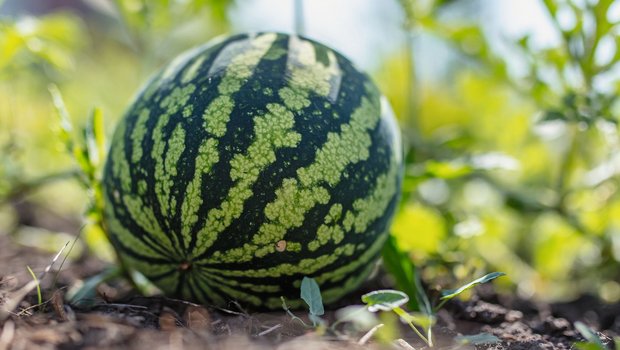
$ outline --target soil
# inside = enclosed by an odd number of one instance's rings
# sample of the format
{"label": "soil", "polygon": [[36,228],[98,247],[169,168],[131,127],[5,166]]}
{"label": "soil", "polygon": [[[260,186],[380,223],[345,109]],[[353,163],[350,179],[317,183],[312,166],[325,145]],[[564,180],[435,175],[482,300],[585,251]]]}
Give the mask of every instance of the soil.
{"label": "soil", "polygon": [[[323,329],[306,328],[283,311],[266,313],[248,312],[239,306],[232,304],[226,309],[203,306],[163,297],[139,297],[126,283],[104,284],[97,289],[98,295],[87,304],[71,305],[64,298],[70,287],[106,268],[106,264],[88,255],[76,261],[66,261],[58,273],[52,270],[43,281],[43,304],[38,305],[36,289],[31,291],[24,297],[18,296],[18,290],[33,280],[25,268],[29,266],[39,272],[49,265],[55,254],[17,245],[9,235],[0,234],[0,350],[13,349],[135,348],[152,350],[161,348],[188,349],[354,349],[361,348],[422,349],[425,345],[412,331],[403,325],[392,341],[380,342],[374,337],[367,338],[368,329],[352,330],[346,323],[336,328],[337,332]],[[495,294],[490,285],[485,285],[468,301],[451,301],[437,314],[437,322],[433,330],[436,349],[574,349],[573,343],[584,340],[573,327],[574,321],[580,321],[597,330],[600,337],[613,349],[612,337],[620,335],[620,304],[607,305],[588,295],[569,303],[545,304]],[[467,344],[456,342],[455,337],[462,335],[474,335],[486,332],[495,336],[501,341],[495,343]],[[359,296],[366,291],[389,287],[376,278],[364,285],[362,290],[342,301],[341,305],[359,304]],[[2,313],[17,298],[18,304],[3,321]],[[332,310],[323,317],[328,322],[334,322],[336,315]],[[308,323],[303,311],[293,311]]]}

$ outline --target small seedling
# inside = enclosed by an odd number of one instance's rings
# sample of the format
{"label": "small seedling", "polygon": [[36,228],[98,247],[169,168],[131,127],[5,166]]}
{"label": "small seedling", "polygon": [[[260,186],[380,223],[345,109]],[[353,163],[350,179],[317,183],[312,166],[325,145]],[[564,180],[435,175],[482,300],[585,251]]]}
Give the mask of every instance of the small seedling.
{"label": "small seedling", "polygon": [[301,298],[305,301],[309,308],[309,319],[313,322],[313,326],[317,327],[316,326],[324,323],[320,316],[324,315],[324,308],[321,295],[319,286],[317,282],[312,278],[304,277],[301,284]]}
{"label": "small seedling", "polygon": [[427,345],[432,347],[432,340],[424,336],[416,327],[416,325],[422,328],[426,331],[430,328],[435,321],[433,317],[419,313],[417,314],[410,314],[400,307],[409,301],[409,297],[403,292],[395,290],[378,290],[363,295],[361,299],[366,305],[369,311],[373,312],[382,311],[393,311],[399,316],[401,320],[408,324],[410,327]]}
{"label": "small seedling", "polygon": [[[443,291],[440,303],[434,308],[432,308],[433,312],[409,313],[400,307],[409,301],[409,297],[403,292],[395,290],[381,290],[368,293],[362,296],[362,300],[367,306],[368,310],[372,312],[383,311],[392,311],[396,313],[403,322],[407,323],[410,327],[429,347],[433,347],[432,327],[435,322],[435,313],[449,300],[457,296],[463,292],[479,284],[486,283],[506,274],[499,272],[493,272],[468,283],[456,289]],[[479,335],[460,337],[454,340],[460,343],[464,341],[468,344],[481,343],[493,343],[500,340],[495,337],[490,335],[480,334]],[[426,332],[426,337],[419,331],[417,327],[420,327]],[[428,300],[425,295],[423,299]],[[421,304],[426,304],[427,300]]]}
{"label": "small seedling", "polygon": [[33,270],[28,266],[25,266],[32,277],[34,282],[36,283],[37,295],[37,300],[39,305],[42,304],[42,294],[39,280],[38,279]]}
{"label": "small seedling", "polygon": [[321,326],[325,324],[324,320],[319,317],[325,314],[319,285],[313,278],[303,277],[301,285],[301,291],[300,298],[308,305],[309,309],[308,318],[313,322],[312,326],[308,325],[300,318],[294,315],[286,303],[285,298],[281,297],[283,308],[291,318],[293,320],[300,322],[303,326],[308,328]]}
{"label": "small seedling", "polygon": [[583,350],[601,350],[620,349],[620,337],[614,338],[614,347],[608,347],[604,344],[602,339],[591,329],[583,323],[578,321],[574,323],[575,329],[587,340],[584,342],[578,342],[574,344],[576,349]]}

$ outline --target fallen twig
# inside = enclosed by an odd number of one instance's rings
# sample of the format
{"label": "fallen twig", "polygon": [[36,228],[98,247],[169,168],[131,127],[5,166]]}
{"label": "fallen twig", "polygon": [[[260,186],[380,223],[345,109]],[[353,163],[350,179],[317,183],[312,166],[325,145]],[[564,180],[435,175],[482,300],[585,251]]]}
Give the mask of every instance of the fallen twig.
{"label": "fallen twig", "polygon": [[6,350],[10,348],[10,345],[14,337],[15,331],[15,324],[11,321],[10,320],[5,323],[1,334],[0,335],[0,350]]}
{"label": "fallen twig", "polygon": [[268,334],[272,332],[277,329],[282,327],[282,324],[278,324],[274,326],[269,328],[266,330],[259,333],[258,332],[258,336],[263,336]]}
{"label": "fallen twig", "polygon": [[374,334],[380,328],[384,326],[384,324],[378,324],[371,329],[358,341],[358,345],[365,345],[368,341]]}

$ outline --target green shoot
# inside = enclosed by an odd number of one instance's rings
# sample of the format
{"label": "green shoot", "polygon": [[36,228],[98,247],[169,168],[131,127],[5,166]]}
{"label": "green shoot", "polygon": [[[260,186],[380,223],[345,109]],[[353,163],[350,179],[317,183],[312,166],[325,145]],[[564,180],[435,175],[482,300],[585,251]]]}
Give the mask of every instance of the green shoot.
{"label": "green shoot", "polygon": [[416,274],[415,266],[407,254],[402,251],[398,248],[396,238],[390,234],[383,249],[382,254],[384,266],[395,280],[397,288],[404,291],[407,295],[411,296],[408,305],[411,310],[420,310],[420,302],[418,296],[415,280]]}
{"label": "green shoot", "polygon": [[413,331],[429,346],[433,347],[432,339],[429,339],[422,334],[416,327],[416,325],[423,328],[425,330],[430,329],[435,320],[424,314],[410,314],[400,307],[409,301],[409,297],[403,292],[395,290],[378,290],[363,295],[361,299],[367,306],[368,310],[372,312],[381,311],[392,311],[397,314],[402,321],[408,324]]}
{"label": "green shoot", "polygon": [[26,266],[27,269],[36,284],[37,294],[38,299],[37,300],[39,305],[42,304],[42,295],[41,290],[40,283],[37,277],[33,271],[29,266]]}
{"label": "green shoot", "polygon": [[[430,303],[423,291],[418,274],[411,276],[413,280],[416,297],[424,302],[415,304],[423,306],[422,312],[416,313],[409,313],[400,307],[408,302],[410,298],[406,293],[396,290],[380,290],[371,292],[362,296],[362,300],[370,312],[384,311],[391,311],[397,314],[402,321],[408,324],[413,331],[430,347],[433,347],[432,327],[436,321],[434,314],[449,300],[457,296],[463,292],[477,285],[491,281],[506,274],[499,272],[493,272],[466,284],[456,289],[451,290],[447,290],[442,293],[441,302],[435,308],[431,308]],[[489,343],[498,341],[496,337],[481,334],[476,336],[466,336],[455,340],[464,344]],[[426,333],[426,337],[421,333],[416,326],[421,327]],[[398,251],[394,250],[390,253]],[[392,258],[396,255],[392,254]]]}
{"label": "green shoot", "polygon": [[293,314],[292,312],[286,303],[285,298],[282,296],[281,295],[282,306],[286,313],[290,316],[293,321],[297,321],[301,323],[304,327],[309,328],[311,328],[311,326],[307,324],[300,318]]}

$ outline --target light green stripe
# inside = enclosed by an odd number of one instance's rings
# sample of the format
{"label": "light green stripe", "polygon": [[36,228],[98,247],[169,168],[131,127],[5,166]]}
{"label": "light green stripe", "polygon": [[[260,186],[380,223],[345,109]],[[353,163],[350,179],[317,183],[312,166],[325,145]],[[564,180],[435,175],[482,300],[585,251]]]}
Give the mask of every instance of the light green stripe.
{"label": "light green stripe", "polygon": [[369,224],[386,213],[385,211],[396,193],[397,188],[397,173],[399,166],[393,158],[390,164],[387,174],[380,175],[377,179],[373,192],[365,198],[356,200],[353,204],[353,209],[356,211],[353,225],[356,233],[361,233],[365,232]]}
{"label": "light green stripe", "polygon": [[310,251],[314,251],[331,241],[337,244],[344,239],[345,235],[353,230],[357,233],[364,233],[369,225],[374,221],[382,216],[396,193],[397,188],[397,173],[400,165],[397,161],[396,156],[393,156],[390,162],[390,166],[387,172],[377,177],[373,189],[369,195],[364,198],[357,199],[353,203],[353,211],[349,211],[344,215],[342,215],[342,205],[338,204],[333,205],[324,220],[325,223],[321,225],[317,231],[317,238],[309,243],[308,248]]}
{"label": "light green stripe", "polygon": [[295,36],[291,36],[289,40],[289,54],[287,58],[286,73],[289,78],[288,82],[289,86],[280,89],[278,93],[286,106],[293,110],[298,111],[310,105],[310,92],[327,97],[333,102],[335,101],[339,91],[342,75],[335,55],[332,51],[328,51],[329,66],[326,66],[316,60],[315,53],[314,44]]}
{"label": "light green stripe", "polygon": [[186,84],[195,78],[198,71],[200,67],[204,61],[208,56],[208,55],[203,53],[202,55],[195,59],[195,61],[183,72],[182,83]]}
{"label": "light green stripe", "polygon": [[165,235],[158,222],[152,209],[144,205],[143,200],[139,197],[127,195],[123,195],[123,201],[133,221],[145,231],[149,234],[144,237],[158,246],[160,246],[164,251],[168,251],[174,256],[174,252],[171,247],[175,246],[180,247],[179,242],[174,242],[166,235]]}
{"label": "light green stripe", "polygon": [[342,76],[335,54],[330,50],[327,52],[330,65],[326,66],[316,60],[315,44],[309,41],[302,39],[297,36],[290,36],[289,41],[289,53],[287,61],[287,74],[290,78],[290,85],[296,89],[300,89],[314,92],[322,96],[329,96],[333,102],[337,96]]}
{"label": "light green stripe", "polygon": [[147,132],[146,124],[150,116],[150,112],[148,108],[143,108],[140,112],[137,119],[132,131],[131,137],[132,143],[132,155],[131,160],[134,164],[139,162],[142,157],[143,153],[143,149],[142,142]]}
{"label": "light green stripe", "polygon": [[224,95],[220,95],[211,102],[204,112],[203,117],[206,130],[212,135],[219,138],[225,135],[226,129],[226,125],[230,118],[231,113],[234,107],[234,101],[230,96]]}
{"label": "light green stripe", "polygon": [[221,277],[213,274],[209,274],[208,277],[212,285],[216,287],[220,285],[225,285],[229,287],[237,288],[241,288],[247,290],[258,293],[266,293],[264,292],[276,293],[280,291],[281,287],[278,285],[264,285],[249,283],[240,283],[233,279]]}
{"label": "light green stripe", "polygon": [[362,98],[361,105],[352,114],[350,123],[342,126],[339,134],[329,132],[327,142],[316,152],[315,161],[309,167],[297,169],[297,179],[285,179],[281,187],[276,192],[276,198],[273,202],[266,205],[265,212],[268,221],[262,225],[252,239],[252,243],[247,243],[240,247],[231,249],[223,253],[215,252],[211,258],[212,262],[244,262],[276,252],[276,243],[281,240],[290,228],[299,227],[303,222],[305,214],[317,204],[327,204],[330,199],[329,191],[319,184],[326,183],[332,187],[336,186],[340,180],[345,167],[368,158],[371,141],[368,132],[375,127],[380,117],[379,100],[371,87],[367,84],[366,89],[373,100],[372,102],[366,97]]}
{"label": "light green stripe", "polygon": [[298,264],[284,263],[273,267],[250,270],[234,270],[228,269],[224,270],[204,268],[211,273],[229,277],[251,277],[255,278],[276,277],[280,277],[286,275],[292,275],[302,273],[307,274],[311,274],[336,262],[342,255],[349,256],[353,254],[356,247],[352,244],[347,244],[336,248],[332,254],[327,254],[314,258],[301,259]]}
{"label": "light green stripe", "polygon": [[223,305],[227,302],[220,294],[215,292],[210,286],[210,277],[203,272],[205,271],[193,270],[192,271],[188,278],[187,282],[190,287],[191,285],[196,292],[197,290],[197,297],[202,299],[202,295],[205,294],[211,299],[209,300],[202,300],[205,302],[209,301],[219,305]]}
{"label": "light green stripe", "polygon": [[219,156],[217,148],[217,140],[213,139],[205,139],[202,143],[198,151],[198,155],[196,159],[196,166],[194,175],[185,192],[185,198],[181,208],[182,230],[182,234],[186,242],[190,242],[192,238],[191,235],[191,227],[199,220],[197,213],[203,201],[202,196],[202,180],[203,174],[209,173],[213,165],[219,161]]}
{"label": "light green stripe", "polygon": [[364,270],[360,273],[356,275],[351,276],[343,283],[334,288],[321,291],[322,298],[325,303],[330,303],[337,300],[341,297],[355,290],[363,281],[367,279],[370,274],[377,265],[373,263],[369,263]]}
{"label": "light green stripe", "polygon": [[111,162],[112,160],[112,172],[115,178],[120,182],[122,191],[125,192],[130,192],[131,188],[131,178],[129,165],[125,156],[125,134],[127,126],[127,122],[126,119],[121,121],[118,127],[113,140],[115,147],[112,147]]}
{"label": "light green stripe", "polygon": [[363,250],[363,253],[351,263],[316,277],[315,278],[320,284],[331,279],[335,279],[340,278],[350,272],[355,271],[358,267],[371,261],[382,248],[387,237],[386,233],[382,233],[373,243],[370,247],[362,249],[364,245],[356,246],[352,244],[348,244],[336,248],[332,254],[328,254],[313,258],[301,259],[299,264],[295,265],[288,263],[284,263],[273,267],[250,270],[224,270],[209,268],[204,268],[204,270],[210,273],[228,277],[241,277],[260,278],[279,277],[298,274],[310,275],[338,261],[343,256],[352,256],[357,251]]}
{"label": "light green stripe", "polygon": [[[152,276],[172,270],[177,270],[169,275],[160,279],[157,279],[153,281],[156,286],[165,293],[163,294],[172,295],[176,292],[178,285],[180,281],[180,275],[176,265],[163,265],[167,267],[161,271],[156,271],[159,269],[153,269],[153,264],[147,265],[147,270],[138,270],[141,271],[148,271]],[[145,275],[145,277],[149,278],[149,275]]]}
{"label": "light green stripe", "polygon": [[[250,48],[231,57],[228,65],[217,90],[222,94],[215,98],[203,112],[204,126],[209,136],[203,140],[199,148],[199,153],[196,159],[195,168],[193,179],[188,185],[185,191],[185,199],[182,205],[182,234],[186,242],[191,242],[191,231],[193,226],[198,220],[197,213],[203,202],[201,190],[203,175],[209,173],[212,167],[219,161],[218,151],[219,139],[226,134],[226,127],[235,104],[230,95],[240,89],[243,84],[252,74],[260,60],[269,49],[277,36],[271,33],[248,39]],[[222,65],[221,58],[229,55],[229,50],[234,49],[234,45],[224,49],[213,66]],[[226,205],[239,205],[239,200],[223,203],[222,208]],[[212,220],[217,217],[221,217],[218,211],[212,211]],[[221,231],[207,230],[207,234],[214,235]],[[199,238],[204,234],[204,230],[199,233]]]}
{"label": "light green stripe", "polygon": [[271,46],[277,37],[276,33],[268,33],[252,38],[248,38],[251,48],[246,50],[240,54],[231,53],[234,55],[228,63],[226,59],[218,59],[231,54],[226,49],[235,50],[238,45],[248,45],[244,42],[238,43],[233,43],[223,50],[223,51],[214,63],[213,70],[224,63],[227,68],[218,89],[219,93],[225,95],[229,95],[237,91],[253,73],[254,69]]}
{"label": "light green stripe", "polygon": [[[283,307],[282,300],[279,296],[278,298],[269,298],[263,302],[262,306],[263,306],[269,309],[275,310],[279,309]],[[291,309],[300,309],[304,306],[306,306],[306,304],[303,300],[299,299],[295,299],[289,300],[290,299],[285,299],[287,307]]]}
{"label": "light green stripe", "polygon": [[227,198],[222,202],[219,208],[212,209],[208,212],[206,222],[197,234],[198,240],[194,256],[201,255],[206,248],[210,247],[217,238],[218,234],[225,230],[243,211],[244,202],[252,196],[251,187],[265,167],[276,161],[275,150],[284,147],[295,147],[301,139],[300,135],[292,130],[294,123],[294,115],[283,106],[275,104],[268,104],[267,108],[269,112],[262,116],[255,117],[254,136],[252,143],[244,153],[236,154],[230,162],[231,168],[230,175],[235,184],[228,192]]}
{"label": "light green stripe", "polygon": [[338,203],[332,205],[327,215],[324,219],[324,223],[318,229],[316,239],[308,243],[308,249],[311,251],[316,251],[320,246],[324,245],[330,241],[333,241],[337,244],[341,242],[344,238],[344,232],[342,228],[339,224],[340,219],[342,216],[342,204]]}
{"label": "light green stripe", "polygon": [[153,136],[154,142],[158,144],[153,146],[153,158],[156,162],[155,171],[155,190],[160,206],[162,215],[167,218],[172,217],[176,207],[176,199],[171,196],[171,190],[174,184],[174,178],[177,174],[178,162],[182,153],[185,148],[185,139],[186,133],[181,124],[177,124],[168,142],[168,149],[162,163],[161,156],[158,160],[157,156],[163,154],[164,143],[160,136],[159,142],[155,141],[156,136],[163,135],[158,123],[154,131]]}
{"label": "light green stripe", "polygon": [[371,246],[364,250],[363,253],[356,258],[349,264],[327,272],[315,277],[316,283],[322,284],[328,282],[334,282],[338,281],[352,272],[356,270],[361,266],[370,263],[382,248],[387,238],[387,233],[383,232],[376,239]]}
{"label": "light green stripe", "polygon": [[262,304],[262,300],[254,295],[240,291],[240,290],[232,288],[223,285],[219,285],[216,287],[225,292],[227,296],[231,297],[232,300],[241,300],[248,303],[252,304],[254,306],[259,306]]}
{"label": "light green stripe", "polygon": [[[362,273],[350,277],[343,283],[333,288],[325,290],[321,290],[321,296],[324,303],[328,304],[337,300],[342,296],[352,292],[367,278],[371,271],[375,268],[375,264],[369,264]],[[272,309],[276,309],[282,306],[282,302],[280,297],[272,297],[263,302],[263,306]],[[296,308],[301,307],[304,303],[300,300],[297,299],[293,300],[286,300],[287,305],[291,308]]]}
{"label": "light green stripe", "polygon": [[170,118],[168,114],[164,114],[159,117],[152,134],[153,145],[151,151],[151,157],[155,165],[154,171],[155,187],[155,192],[161,207],[162,207],[162,212],[165,216],[167,215],[168,199],[165,195],[163,188],[164,188],[164,182],[167,178],[163,159],[166,146],[166,140],[164,137],[163,130],[168,123]]}
{"label": "light green stripe", "polygon": [[369,133],[376,125],[380,116],[378,101],[371,101],[364,96],[361,101],[361,105],[354,111],[351,117],[350,123],[342,126],[340,133],[328,133],[327,142],[318,150],[315,157],[315,162],[306,168],[300,168],[297,172],[300,183],[305,187],[309,187],[321,182],[326,182],[333,187],[338,183],[346,166],[365,160],[369,157],[369,148],[371,144],[371,139]]}
{"label": "light green stripe", "polygon": [[188,84],[182,87],[176,87],[160,102],[160,107],[165,110],[164,114],[166,114],[170,116],[176,113],[183,107],[187,105],[187,102],[196,88],[194,84]]}
{"label": "light green stripe", "polygon": [[112,215],[114,214],[109,214],[107,217],[106,224],[108,225],[108,229],[115,234],[116,238],[125,246],[129,248],[134,251],[139,252],[139,254],[148,257],[160,259],[165,258],[162,254],[154,250],[148,245],[143,241],[135,236],[120,223],[117,218]]}

